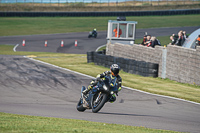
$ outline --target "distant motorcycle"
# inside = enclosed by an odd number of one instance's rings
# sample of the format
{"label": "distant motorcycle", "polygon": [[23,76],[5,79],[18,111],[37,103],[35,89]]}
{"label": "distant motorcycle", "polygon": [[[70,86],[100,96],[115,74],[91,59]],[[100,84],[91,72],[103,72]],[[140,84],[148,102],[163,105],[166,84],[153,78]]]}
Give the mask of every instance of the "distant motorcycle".
{"label": "distant motorcycle", "polygon": [[[86,96],[82,94],[82,92],[86,89],[84,85],[81,89],[81,96],[81,97],[77,105],[77,110],[81,112],[83,112],[87,109],[92,109],[93,114],[94,113],[97,113],[104,105],[105,103],[113,100],[112,97],[113,94],[116,94],[118,97],[118,90],[116,80],[117,80],[116,76],[115,79],[113,79],[112,80],[110,76],[105,76],[104,80],[99,80],[97,84]],[[114,87],[111,87],[110,84],[113,80],[115,84]]]}
{"label": "distant motorcycle", "polygon": [[94,37],[95,39],[97,36],[97,32],[96,31],[94,32],[90,31],[92,32],[89,32],[88,38]]}

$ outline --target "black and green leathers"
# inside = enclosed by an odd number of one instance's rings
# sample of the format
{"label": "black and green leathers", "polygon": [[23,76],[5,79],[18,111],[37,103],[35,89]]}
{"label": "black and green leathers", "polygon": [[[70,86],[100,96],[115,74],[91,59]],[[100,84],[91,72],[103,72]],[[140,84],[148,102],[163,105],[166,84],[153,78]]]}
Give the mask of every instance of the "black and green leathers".
{"label": "black and green leathers", "polygon": [[[87,89],[83,91],[83,94],[86,95],[93,87],[97,85],[99,79],[102,79],[106,76],[111,76],[111,79],[114,79],[116,77],[112,75],[111,72],[112,71],[106,71],[101,74],[97,75],[97,76],[96,80],[91,81],[91,82]],[[118,87],[118,91],[122,90],[121,89],[122,80],[120,76],[118,75],[116,76],[117,80],[117,82],[116,80]],[[114,86],[114,83],[110,82],[112,83],[109,85]]]}

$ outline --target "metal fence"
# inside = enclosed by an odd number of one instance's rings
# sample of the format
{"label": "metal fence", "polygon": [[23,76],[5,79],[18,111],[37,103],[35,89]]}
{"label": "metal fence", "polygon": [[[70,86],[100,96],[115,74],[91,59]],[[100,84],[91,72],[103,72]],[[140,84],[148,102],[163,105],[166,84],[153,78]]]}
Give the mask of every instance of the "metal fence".
{"label": "metal fence", "polygon": [[189,5],[200,4],[200,0],[0,0],[0,6],[81,6],[79,7],[90,6],[94,7],[105,6],[150,6],[169,5]]}

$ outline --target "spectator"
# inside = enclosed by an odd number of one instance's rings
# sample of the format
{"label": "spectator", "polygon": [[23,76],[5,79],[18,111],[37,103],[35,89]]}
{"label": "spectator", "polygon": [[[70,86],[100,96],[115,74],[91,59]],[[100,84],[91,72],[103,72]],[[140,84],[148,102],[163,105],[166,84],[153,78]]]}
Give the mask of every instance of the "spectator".
{"label": "spectator", "polygon": [[148,46],[151,41],[151,35],[147,35],[147,39],[145,43],[145,46]]}
{"label": "spectator", "polygon": [[170,36],[171,43],[168,44],[170,45],[174,45],[176,43],[177,39],[177,38],[172,35],[173,36]]}
{"label": "spectator", "polygon": [[185,40],[184,36],[183,35],[183,31],[179,31],[178,36],[178,38],[175,44],[175,45],[180,46],[182,46]]}
{"label": "spectator", "polygon": [[122,31],[119,27],[119,34],[118,32],[118,28],[117,27],[112,31],[115,32],[115,37],[117,37],[117,34],[119,38],[122,33]]}
{"label": "spectator", "polygon": [[152,35],[150,43],[146,46],[148,47],[152,47],[153,48],[157,45],[161,46],[160,45],[159,40],[155,38],[157,37],[153,36]]}
{"label": "spectator", "polygon": [[176,39],[178,38],[178,35],[172,34],[173,38]]}
{"label": "spectator", "polygon": [[141,45],[145,46],[147,39],[147,35],[144,35],[143,40],[141,44]]}
{"label": "spectator", "polygon": [[200,46],[200,34],[196,40],[196,46]]}
{"label": "spectator", "polygon": [[185,39],[185,41],[188,36],[186,35],[186,31],[183,31],[183,35]]}

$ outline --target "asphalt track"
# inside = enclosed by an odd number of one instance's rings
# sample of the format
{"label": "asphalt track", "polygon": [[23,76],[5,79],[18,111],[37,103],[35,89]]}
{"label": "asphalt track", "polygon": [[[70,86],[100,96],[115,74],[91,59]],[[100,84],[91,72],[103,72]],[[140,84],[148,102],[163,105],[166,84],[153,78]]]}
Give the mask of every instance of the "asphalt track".
{"label": "asphalt track", "polygon": [[[92,113],[91,110],[87,110],[83,113],[76,111],[76,105],[80,96],[80,90],[82,85],[87,86],[91,79],[91,77],[79,74],[60,68],[19,56],[12,56],[0,55],[0,112],[29,115],[51,117],[86,120],[100,122],[121,124],[135,126],[142,126],[150,128],[159,129],[171,130],[185,132],[200,133],[200,105],[180,100],[157,96],[123,88],[118,97],[115,103],[106,103],[105,105],[99,113]],[[90,39],[89,42],[84,38],[80,37],[81,33],[76,34],[72,33],[64,36],[71,36],[76,35],[83,41],[85,39],[88,45],[82,45],[81,49],[94,50],[86,47],[95,45],[95,39]],[[24,48],[31,51],[37,49],[29,49],[30,44],[23,47],[18,47],[17,50],[22,50]],[[33,39],[30,38],[33,36],[26,36],[31,39],[36,48],[36,45],[39,40],[35,42],[34,34]],[[18,36],[13,40],[13,44],[17,44],[19,42],[14,43],[16,38],[24,37]],[[68,52],[73,54],[73,48]],[[61,35],[57,34],[50,37],[49,38]],[[1,39],[0,44],[4,44]],[[49,35],[41,35],[40,37]],[[75,53],[80,51],[78,49]],[[59,38],[54,41],[60,40]],[[0,38],[6,38],[5,36]],[[56,52],[52,50],[51,52]]]}

